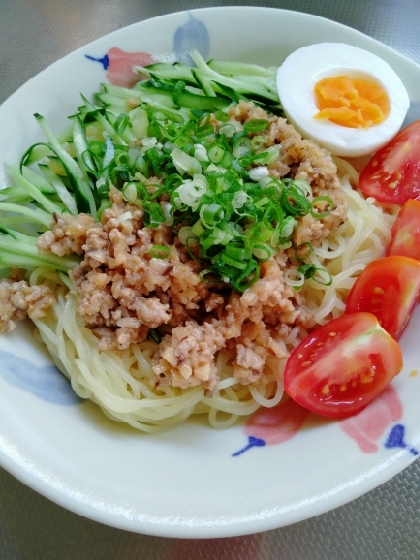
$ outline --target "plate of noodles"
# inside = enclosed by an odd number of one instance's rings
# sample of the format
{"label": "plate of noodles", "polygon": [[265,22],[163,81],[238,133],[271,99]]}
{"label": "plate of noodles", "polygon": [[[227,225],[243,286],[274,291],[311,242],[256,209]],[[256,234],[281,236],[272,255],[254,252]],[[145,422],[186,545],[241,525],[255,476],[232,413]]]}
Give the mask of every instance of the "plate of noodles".
{"label": "plate of noodles", "polygon": [[[348,27],[310,15],[275,9],[235,7],[182,12],[143,21],[102,38],[63,58],[29,81],[0,107],[0,260],[3,278],[0,282],[0,464],[26,484],[67,509],[109,525],[142,533],[173,537],[223,537],[268,530],[326,512],[387,481],[414,460],[420,448],[416,333],[420,327],[420,315],[416,311],[399,342],[404,366],[367,406],[340,419],[318,415],[319,408],[299,406],[287,380],[288,357],[307,336],[345,313],[347,297],[359,274],[368,264],[384,256],[399,205],[382,204],[358,191],[359,176],[371,154],[420,116],[420,68],[396,52]],[[352,104],[370,76],[375,98],[353,111]],[[314,86],[320,96],[345,99],[345,107],[314,105]],[[350,392],[339,371],[337,391]],[[335,82],[337,73],[354,82]],[[360,122],[343,125],[350,114]],[[343,366],[330,360],[331,371]],[[330,396],[328,383],[321,391]]]}

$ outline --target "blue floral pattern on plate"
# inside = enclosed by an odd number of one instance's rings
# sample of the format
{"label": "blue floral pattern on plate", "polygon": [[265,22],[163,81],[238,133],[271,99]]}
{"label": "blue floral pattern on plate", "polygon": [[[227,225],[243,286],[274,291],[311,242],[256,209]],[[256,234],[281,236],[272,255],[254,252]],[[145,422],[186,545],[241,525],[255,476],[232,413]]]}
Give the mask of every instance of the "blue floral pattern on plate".
{"label": "blue floral pattern on plate", "polygon": [[210,37],[207,29],[204,23],[200,20],[193,17],[191,13],[189,13],[189,20],[183,25],[177,28],[173,37],[173,50],[177,53],[184,53],[194,48],[198,50],[205,60],[208,58],[210,51]]}
{"label": "blue floral pattern on plate", "polygon": [[31,393],[43,400],[52,404],[65,405],[72,405],[84,402],[76,394],[73,390],[69,380],[53,365],[36,366],[32,362],[0,349],[0,358],[2,365],[0,372],[7,382],[14,386]]}
{"label": "blue floral pattern on plate", "polygon": [[399,448],[404,449],[416,456],[420,453],[415,449],[410,446],[411,445],[406,444],[404,440],[405,436],[405,426],[402,424],[395,424],[392,428],[387,440],[384,446],[388,449]]}

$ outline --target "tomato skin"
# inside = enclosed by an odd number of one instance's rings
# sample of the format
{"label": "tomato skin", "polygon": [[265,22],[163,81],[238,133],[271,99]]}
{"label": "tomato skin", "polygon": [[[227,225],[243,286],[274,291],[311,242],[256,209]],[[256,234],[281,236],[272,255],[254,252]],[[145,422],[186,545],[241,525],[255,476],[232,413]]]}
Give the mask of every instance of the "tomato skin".
{"label": "tomato skin", "polygon": [[362,192],[368,196],[374,197],[378,202],[404,204],[408,199],[420,199],[420,121],[416,121],[401,131],[387,144],[373,156],[360,175],[359,186]]}
{"label": "tomato skin", "polygon": [[284,377],[285,390],[297,403],[315,413],[332,418],[339,419],[346,418],[359,412],[381,392],[400,371],[403,365],[401,351],[398,344],[385,330],[380,327],[375,317],[368,313],[354,313],[340,317],[317,329],[307,336],[290,355],[285,368]]}
{"label": "tomato skin", "polygon": [[346,313],[361,311],[371,313],[377,318],[379,323],[397,341],[410,320],[412,312],[418,301],[420,290],[420,261],[403,256],[389,256],[372,262],[363,269],[349,294],[346,304]]}
{"label": "tomato skin", "polygon": [[405,256],[420,260],[420,201],[414,200],[408,200],[401,209],[393,225],[391,232],[392,240],[388,250],[387,255],[391,256],[396,255]]}

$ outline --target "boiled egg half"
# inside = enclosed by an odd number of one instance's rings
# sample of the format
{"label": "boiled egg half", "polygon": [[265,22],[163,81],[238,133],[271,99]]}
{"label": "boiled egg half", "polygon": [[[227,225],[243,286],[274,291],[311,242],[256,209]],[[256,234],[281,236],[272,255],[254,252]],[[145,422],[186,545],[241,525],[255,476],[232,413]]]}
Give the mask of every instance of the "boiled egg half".
{"label": "boiled egg half", "polygon": [[374,153],[395,136],[402,124],[409,107],[409,98],[403,83],[388,63],[371,52],[345,44],[337,43],[321,43],[298,49],[286,58],[277,73],[277,87],[281,103],[288,119],[304,137],[317,141],[335,155],[347,157],[355,157]]}

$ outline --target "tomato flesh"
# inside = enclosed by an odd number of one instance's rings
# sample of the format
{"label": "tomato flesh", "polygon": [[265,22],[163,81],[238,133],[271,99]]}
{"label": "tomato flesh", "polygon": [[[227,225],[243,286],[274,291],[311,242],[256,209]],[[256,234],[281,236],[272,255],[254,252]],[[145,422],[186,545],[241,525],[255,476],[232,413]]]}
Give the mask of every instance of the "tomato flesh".
{"label": "tomato flesh", "polygon": [[409,321],[413,310],[419,299],[420,285],[420,262],[404,256],[389,256],[372,262],[361,272],[349,294],[346,304],[346,313],[353,313],[359,311],[371,313],[377,318],[379,323],[394,339],[398,340]]}
{"label": "tomato flesh", "polygon": [[408,200],[401,209],[393,225],[391,232],[392,240],[387,254],[391,256],[396,255],[405,256],[420,260],[420,201],[414,200]]}
{"label": "tomato flesh", "polygon": [[287,362],[284,374],[285,390],[298,404],[318,414],[337,419],[349,417],[359,412],[387,386],[395,375],[399,373],[402,367],[402,354],[397,342],[379,325],[377,320],[372,314],[360,312],[340,317],[317,329],[307,336],[292,353]]}
{"label": "tomato flesh", "polygon": [[420,199],[420,121],[416,121],[401,131],[387,144],[375,154],[360,174],[359,186],[364,194],[374,197],[378,202],[404,204],[408,199]]}

